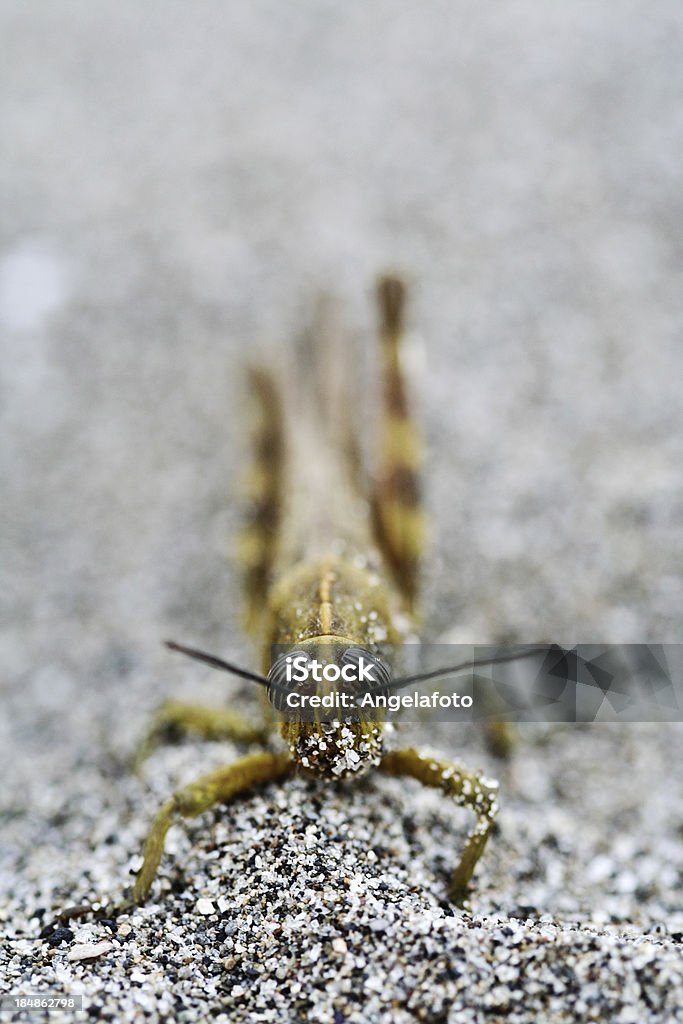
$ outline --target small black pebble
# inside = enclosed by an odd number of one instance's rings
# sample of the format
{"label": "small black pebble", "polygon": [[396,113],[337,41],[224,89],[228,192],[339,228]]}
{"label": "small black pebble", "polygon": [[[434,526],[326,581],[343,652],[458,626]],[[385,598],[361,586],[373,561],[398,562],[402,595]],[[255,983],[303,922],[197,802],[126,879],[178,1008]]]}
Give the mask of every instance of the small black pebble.
{"label": "small black pebble", "polygon": [[54,930],[54,932],[47,938],[48,944],[52,947],[57,947],[63,942],[71,942],[74,938],[74,932],[69,928],[65,927],[61,927]]}

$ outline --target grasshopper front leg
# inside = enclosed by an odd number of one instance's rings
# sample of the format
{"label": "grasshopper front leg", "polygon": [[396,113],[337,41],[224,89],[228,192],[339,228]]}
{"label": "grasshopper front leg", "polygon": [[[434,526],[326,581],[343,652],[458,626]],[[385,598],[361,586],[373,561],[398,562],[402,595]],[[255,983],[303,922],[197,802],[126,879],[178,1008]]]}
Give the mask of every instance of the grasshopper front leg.
{"label": "grasshopper front leg", "polygon": [[51,923],[44,928],[40,935],[47,937],[59,925],[93,915],[99,918],[114,918],[133,909],[147,899],[161,859],[167,832],[179,819],[195,817],[219,803],[226,803],[236,796],[252,788],[280,780],[293,773],[295,766],[288,753],[272,753],[264,752],[247,756],[230,765],[212,771],[176,791],[161,807],[154,820],[143,849],[143,863],[136,877],[130,898],[111,904],[100,905],[97,910],[88,904],[67,907],[60,911]]}
{"label": "grasshopper front leg", "polygon": [[154,820],[143,849],[143,863],[137,875],[133,888],[131,904],[139,904],[146,900],[158,869],[168,829],[180,819],[195,817],[219,803],[224,803],[249,789],[283,779],[294,772],[294,763],[288,753],[273,753],[263,752],[244,757],[231,765],[222,767],[202,776],[192,783],[178,790],[162,806]]}
{"label": "grasshopper front leg", "polygon": [[456,905],[462,906],[467,898],[468,886],[474,870],[489,837],[498,808],[497,799],[498,784],[446,761],[422,755],[413,748],[389,752],[384,755],[379,766],[380,770],[390,775],[411,777],[429,787],[442,789],[445,794],[454,798],[458,804],[472,809],[477,814],[477,820],[469,835],[459,863],[454,871],[449,888],[449,896]]}

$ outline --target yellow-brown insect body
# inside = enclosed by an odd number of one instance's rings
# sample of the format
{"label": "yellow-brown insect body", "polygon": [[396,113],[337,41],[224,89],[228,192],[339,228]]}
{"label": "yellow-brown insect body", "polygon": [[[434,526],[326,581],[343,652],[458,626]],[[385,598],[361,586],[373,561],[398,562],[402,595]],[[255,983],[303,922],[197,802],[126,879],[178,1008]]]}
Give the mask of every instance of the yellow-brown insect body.
{"label": "yellow-brown insect body", "polygon": [[[304,652],[321,663],[340,664],[348,653],[360,650],[375,655],[387,640],[395,642],[398,638],[387,604],[386,583],[378,571],[349,563],[341,556],[332,556],[298,567],[285,575],[274,588],[269,607],[271,643],[290,651]],[[367,714],[349,714],[341,710],[338,716],[326,712],[307,718],[287,716],[280,722],[280,731],[298,765],[303,768],[326,776],[339,777],[359,773],[380,762],[382,751],[382,722]],[[323,678],[312,687],[317,697],[357,696],[358,687],[344,682],[328,682]]]}
{"label": "yellow-brown insect body", "polygon": [[[256,674],[204,652],[172,643],[171,648],[266,686],[273,706],[290,699],[292,688],[279,683],[283,666],[297,652],[309,666],[312,657],[340,669],[339,675],[302,674],[299,695],[311,694],[318,700],[354,692],[367,676],[344,676],[342,670],[374,657],[373,692],[391,689],[390,672],[378,656],[384,645],[400,645],[411,626],[423,533],[419,491],[419,442],[407,408],[399,351],[403,314],[403,286],[395,277],[381,279],[378,290],[383,384],[379,400],[378,449],[372,485],[361,485],[359,449],[354,428],[355,404],[364,389],[355,387],[358,369],[352,354],[326,328],[315,333],[310,353],[291,374],[284,368],[251,370],[250,381],[259,414],[253,439],[255,456],[250,483],[251,511],[240,542],[245,575],[247,625],[263,645],[263,674]],[[384,774],[410,778],[441,791],[477,815],[451,879],[450,896],[458,905],[466,901],[470,879],[490,835],[497,808],[497,784],[463,767],[412,749],[382,751],[382,721],[362,703],[349,713],[284,713],[279,727],[288,749],[251,752],[233,763],[210,771],[177,790],[160,808],[148,834],[130,902],[116,910],[147,900],[171,826],[265,784],[285,781],[297,767],[327,777],[352,776],[376,764]],[[247,743],[265,742],[270,725],[253,726],[237,712],[171,701],[161,707],[140,751],[144,759],[170,730]]]}
{"label": "yellow-brown insect body", "polygon": [[[371,505],[358,486],[351,454],[354,449],[350,428],[341,418],[331,422],[327,410],[340,408],[337,390],[341,381],[317,378],[315,403],[294,383],[289,398],[281,396],[273,408],[274,380],[261,394],[269,396],[270,415],[263,407],[260,424],[261,440],[255,447],[264,460],[256,475],[262,486],[261,522],[268,524],[257,550],[269,558],[268,566],[250,567],[252,577],[263,581],[257,600],[261,614],[251,614],[264,643],[263,670],[270,670],[274,651],[306,650],[320,659],[339,660],[345,650],[360,648],[377,655],[384,644],[398,644],[404,635],[396,626],[401,614],[401,600],[374,536]],[[305,719],[288,715],[280,722],[280,731],[299,767],[336,778],[358,773],[379,763],[382,753],[382,723],[367,716],[340,715],[336,720],[329,715]],[[279,458],[276,467],[264,439],[275,438],[276,424],[283,433],[277,440]],[[317,687],[317,696],[324,696],[342,689],[322,680]],[[248,529],[253,540],[257,515]],[[265,502],[269,500],[273,507],[264,515]]]}

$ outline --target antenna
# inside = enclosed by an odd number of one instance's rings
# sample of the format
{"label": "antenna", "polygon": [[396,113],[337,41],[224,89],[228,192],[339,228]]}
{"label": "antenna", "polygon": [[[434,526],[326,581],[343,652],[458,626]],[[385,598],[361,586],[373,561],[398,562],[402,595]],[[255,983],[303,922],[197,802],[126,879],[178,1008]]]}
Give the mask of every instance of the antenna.
{"label": "antenna", "polygon": [[170,649],[216,668],[264,686],[270,686],[271,682],[264,676],[242,668],[211,654],[167,640],[164,645]]}
{"label": "antenna", "polygon": [[[515,661],[552,651],[563,652],[562,648],[557,644],[539,643],[521,651],[482,658],[471,658],[452,665],[399,678],[388,682],[384,680],[368,688],[367,693],[371,695],[378,692],[401,689],[414,683],[423,682],[475,668]],[[185,655],[213,667],[285,694],[292,692],[289,688],[276,680],[242,668],[232,663],[203,651],[170,641],[164,641],[165,645],[171,650]]]}
{"label": "antenna", "polygon": [[478,659],[474,658],[465,660],[452,666],[444,667],[396,679],[388,685],[388,689],[398,689],[417,682],[421,682],[459,672],[467,669],[514,661],[540,654],[552,649],[563,650],[556,645],[546,643],[536,645],[524,650],[508,654],[492,656]]}

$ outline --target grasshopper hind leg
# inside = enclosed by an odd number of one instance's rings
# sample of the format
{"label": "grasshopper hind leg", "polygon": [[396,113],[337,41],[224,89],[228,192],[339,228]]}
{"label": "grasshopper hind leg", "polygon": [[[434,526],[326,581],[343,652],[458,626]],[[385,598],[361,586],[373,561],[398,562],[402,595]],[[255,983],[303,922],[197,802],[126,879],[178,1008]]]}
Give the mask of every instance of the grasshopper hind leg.
{"label": "grasshopper hind leg", "polygon": [[375,488],[372,503],[376,537],[408,607],[413,610],[417,596],[418,574],[424,543],[424,530],[420,478],[421,450],[419,433],[409,409],[400,349],[404,328],[405,289],[402,281],[392,275],[379,279],[377,290],[380,324],[382,391],[378,445],[378,462]]}
{"label": "grasshopper hind leg", "polygon": [[248,505],[245,524],[239,537],[238,552],[243,571],[245,598],[245,626],[251,634],[257,631],[267,600],[271,572],[278,543],[283,493],[284,460],[285,456],[283,411],[280,392],[273,375],[264,367],[251,367],[248,371],[248,389],[252,398],[254,417],[252,432],[252,469],[247,483]]}

